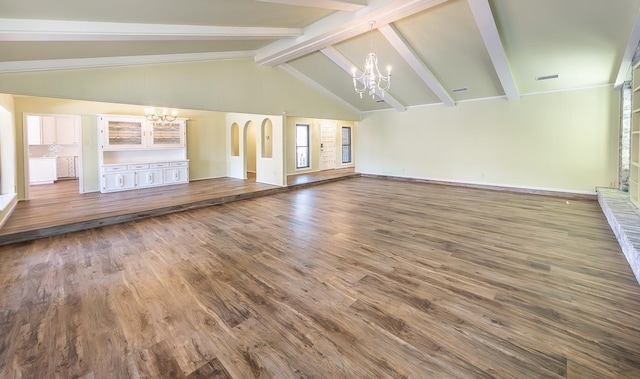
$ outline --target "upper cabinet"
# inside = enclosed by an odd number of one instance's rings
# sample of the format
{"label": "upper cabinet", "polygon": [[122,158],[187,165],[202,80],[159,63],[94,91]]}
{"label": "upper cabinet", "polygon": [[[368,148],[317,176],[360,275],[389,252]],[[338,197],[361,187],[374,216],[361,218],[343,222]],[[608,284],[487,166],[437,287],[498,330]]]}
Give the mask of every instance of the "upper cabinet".
{"label": "upper cabinet", "polygon": [[100,128],[100,132],[102,135],[102,146],[103,150],[119,150],[142,149],[147,148],[146,127],[146,122],[144,118],[133,116],[99,116]]}
{"label": "upper cabinet", "polygon": [[106,151],[141,149],[150,149],[181,148],[185,146],[186,123],[186,119],[178,119],[171,123],[165,124],[157,123],[153,123],[140,116],[124,116],[100,115],[99,119],[102,142],[101,148]]}
{"label": "upper cabinet", "polygon": [[51,145],[55,144],[62,145],[71,145],[78,144],[77,124],[77,117],[71,116],[45,115],[27,115],[28,145]]}
{"label": "upper cabinet", "polygon": [[185,137],[185,120],[179,120],[179,119],[167,124],[156,123],[152,124],[152,128],[150,142],[151,147],[159,147],[176,148],[183,147],[185,143],[184,139]]}

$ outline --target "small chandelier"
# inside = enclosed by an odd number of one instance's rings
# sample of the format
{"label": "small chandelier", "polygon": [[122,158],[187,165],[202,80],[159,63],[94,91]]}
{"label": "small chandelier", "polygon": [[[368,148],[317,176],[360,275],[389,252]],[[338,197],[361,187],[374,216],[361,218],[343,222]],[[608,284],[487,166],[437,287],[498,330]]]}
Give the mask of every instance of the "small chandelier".
{"label": "small chandelier", "polygon": [[177,119],[177,110],[172,110],[170,116],[167,108],[162,108],[160,112],[155,108],[145,108],[145,115],[146,119],[152,122],[165,125],[174,121]]}
{"label": "small chandelier", "polygon": [[[373,26],[376,21],[370,21],[370,30],[371,44],[370,51],[365,60],[365,71],[360,76],[356,76],[357,69],[353,66],[352,71],[352,76],[354,88],[361,98],[363,94],[366,90],[371,97],[374,98],[375,91],[379,89],[381,92],[382,97],[384,97],[384,91],[386,91],[390,88],[391,72],[391,66],[387,66],[387,75],[385,76],[379,71],[377,57],[373,50]],[[363,86],[359,88],[358,86],[358,82],[362,82]]]}

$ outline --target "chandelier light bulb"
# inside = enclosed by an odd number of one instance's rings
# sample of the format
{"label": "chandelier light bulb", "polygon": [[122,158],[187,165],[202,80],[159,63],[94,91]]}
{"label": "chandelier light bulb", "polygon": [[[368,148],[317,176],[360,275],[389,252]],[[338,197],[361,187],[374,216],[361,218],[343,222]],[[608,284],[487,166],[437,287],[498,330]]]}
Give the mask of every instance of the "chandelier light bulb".
{"label": "chandelier light bulb", "polygon": [[[352,67],[352,76],[354,88],[361,98],[363,93],[366,92],[374,98],[377,91],[380,91],[380,96],[384,97],[385,92],[390,88],[391,72],[391,66],[387,66],[387,76],[383,75],[378,67],[378,61],[377,56],[373,50],[373,25],[375,21],[370,21],[371,44],[371,48],[365,59],[365,69],[360,76],[356,76],[356,69]],[[357,84],[361,82],[361,87]]]}
{"label": "chandelier light bulb", "polygon": [[162,107],[159,112],[156,108],[146,108],[144,112],[145,114],[145,118],[150,121],[157,124],[161,124],[165,125],[174,121],[177,119],[177,110],[173,109],[170,116],[168,108]]}

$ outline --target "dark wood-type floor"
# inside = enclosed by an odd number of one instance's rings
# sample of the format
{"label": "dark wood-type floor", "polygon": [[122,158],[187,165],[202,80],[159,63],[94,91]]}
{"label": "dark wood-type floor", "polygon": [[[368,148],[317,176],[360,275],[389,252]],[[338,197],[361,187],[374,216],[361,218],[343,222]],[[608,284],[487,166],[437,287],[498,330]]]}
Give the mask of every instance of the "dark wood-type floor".
{"label": "dark wood-type floor", "polygon": [[289,190],[356,176],[353,168],[348,168],[288,176],[288,188],[269,185],[255,182],[255,174],[248,180],[241,180],[230,178],[221,178],[191,182],[187,184],[103,194],[97,193],[79,194],[79,185],[77,180],[60,181],[54,184],[36,185],[30,187],[31,200],[20,202],[7,222],[0,230],[0,245],[24,241],[82,230],[176,212],[272,194]]}
{"label": "dark wood-type floor", "polygon": [[596,201],[566,199],[360,177],[303,189],[0,247],[0,378],[154,378],[158,377],[229,378],[632,378],[640,377],[640,290]]}

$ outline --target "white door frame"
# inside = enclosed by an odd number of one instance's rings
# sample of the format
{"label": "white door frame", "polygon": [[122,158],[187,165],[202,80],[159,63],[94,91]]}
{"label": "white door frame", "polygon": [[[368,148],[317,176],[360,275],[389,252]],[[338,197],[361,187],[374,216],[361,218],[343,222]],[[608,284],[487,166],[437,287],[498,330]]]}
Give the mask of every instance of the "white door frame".
{"label": "white door frame", "polygon": [[83,168],[82,159],[82,138],[81,117],[80,115],[66,114],[47,114],[26,112],[22,114],[23,128],[22,127],[23,135],[23,150],[24,184],[24,200],[30,200],[30,179],[29,155],[28,132],[28,127],[27,120],[28,116],[56,116],[73,117],[75,121],[76,134],[78,138],[78,167],[75,168],[79,179],[79,193],[84,193],[83,189],[84,187],[82,166]]}

